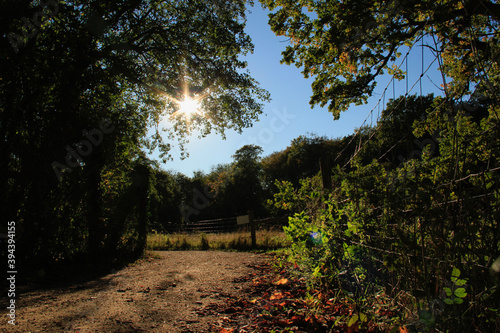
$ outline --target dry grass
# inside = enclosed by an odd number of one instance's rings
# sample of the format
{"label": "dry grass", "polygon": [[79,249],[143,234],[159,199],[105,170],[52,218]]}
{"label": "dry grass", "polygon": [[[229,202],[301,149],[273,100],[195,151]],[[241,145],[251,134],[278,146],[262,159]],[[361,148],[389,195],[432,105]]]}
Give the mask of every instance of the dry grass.
{"label": "dry grass", "polygon": [[148,235],[147,244],[147,250],[235,250],[239,251],[260,250],[266,251],[288,247],[290,244],[283,231],[257,230],[256,237],[257,244],[256,248],[252,248],[250,232],[242,232],[214,234],[197,233],[193,234],[182,233],[174,234],[162,234],[154,233]]}

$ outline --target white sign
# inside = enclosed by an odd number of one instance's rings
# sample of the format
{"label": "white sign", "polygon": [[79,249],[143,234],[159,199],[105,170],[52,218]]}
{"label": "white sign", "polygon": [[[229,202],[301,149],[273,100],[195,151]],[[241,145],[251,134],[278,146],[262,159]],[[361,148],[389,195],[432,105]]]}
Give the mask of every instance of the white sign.
{"label": "white sign", "polygon": [[246,215],[242,216],[238,216],[237,219],[237,225],[241,225],[248,224],[249,222],[249,215]]}

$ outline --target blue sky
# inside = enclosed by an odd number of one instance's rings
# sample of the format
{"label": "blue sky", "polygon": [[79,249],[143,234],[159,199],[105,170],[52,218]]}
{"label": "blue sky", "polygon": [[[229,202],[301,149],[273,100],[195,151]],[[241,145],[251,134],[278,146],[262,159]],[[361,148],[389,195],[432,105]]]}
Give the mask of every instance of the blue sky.
{"label": "blue sky", "polygon": [[[334,121],[332,114],[325,108],[316,107],[311,110],[309,102],[312,93],[311,84],[313,79],[305,79],[297,67],[280,64],[281,54],[287,44],[285,37],[277,37],[270,29],[266,11],[257,3],[249,12],[246,30],[255,45],[254,53],[246,57],[250,73],[260,84],[265,89],[271,93],[271,102],[266,104],[259,121],[250,128],[244,130],[241,135],[234,132],[228,132],[226,140],[214,134],[201,139],[192,136],[186,147],[190,156],[182,161],[178,150],[174,148],[172,152],[174,160],[160,165],[164,169],[180,172],[191,177],[194,171],[209,172],[212,166],[222,163],[230,163],[236,150],[247,144],[255,144],[261,146],[264,151],[263,156],[285,149],[295,137],[311,133],[332,138],[342,137],[352,133],[359,128],[372,109],[376,108],[372,117],[368,117],[368,123],[375,122],[379,108],[377,104],[391,77],[383,77],[379,80],[375,93],[369,100],[367,105],[353,106],[347,111],[341,114],[340,119]],[[422,72],[421,47],[416,47],[409,56],[409,88],[415,83]],[[435,62],[427,73],[431,79],[424,75],[422,82],[422,90],[424,94],[433,92],[437,95],[439,91],[432,82],[439,85],[442,81]],[[396,98],[406,92],[406,81],[396,81],[395,88]],[[424,68],[427,68],[434,58],[429,52],[424,51]],[[385,101],[393,97],[393,88],[391,83]],[[420,86],[418,82],[410,93],[420,93]],[[399,58],[395,64],[401,63]]]}

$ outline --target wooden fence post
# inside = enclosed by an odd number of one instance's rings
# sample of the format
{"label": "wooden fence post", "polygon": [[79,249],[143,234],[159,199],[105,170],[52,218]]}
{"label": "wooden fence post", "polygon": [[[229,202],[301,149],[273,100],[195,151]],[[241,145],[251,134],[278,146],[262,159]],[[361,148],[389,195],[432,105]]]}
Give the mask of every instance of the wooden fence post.
{"label": "wooden fence post", "polygon": [[256,248],[256,236],[254,218],[254,214],[253,210],[249,210],[248,213],[251,232],[252,248]]}

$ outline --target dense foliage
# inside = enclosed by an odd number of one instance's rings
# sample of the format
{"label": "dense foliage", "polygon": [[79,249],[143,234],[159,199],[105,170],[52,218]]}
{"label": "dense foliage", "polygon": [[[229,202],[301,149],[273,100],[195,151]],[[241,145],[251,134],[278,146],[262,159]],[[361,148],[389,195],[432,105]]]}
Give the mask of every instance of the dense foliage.
{"label": "dense foliage", "polygon": [[[17,253],[19,264],[45,266],[56,261],[90,254],[94,261],[116,257],[116,251],[140,253],[144,247],[146,227],[151,215],[162,216],[172,214],[153,202],[151,197],[176,201],[171,195],[171,180],[158,173],[142,152],[159,147],[163,158],[169,158],[169,150],[177,137],[181,147],[187,134],[196,128],[204,135],[213,130],[223,134],[226,128],[239,130],[250,125],[262,111],[261,101],[268,100],[268,95],[245,70],[246,65],[238,57],[253,50],[249,36],[244,31],[247,1],[163,1],[155,0],[113,1],[14,1],[3,1],[0,16],[2,39],[0,73],[0,181],[2,226],[9,221],[16,221]],[[183,116],[176,102],[188,97],[201,98],[202,112],[188,117]]]}
{"label": "dense foliage", "polygon": [[[333,177],[336,185],[331,191],[323,189],[318,176],[302,180],[300,187],[294,188],[290,182],[282,182],[274,203],[295,213],[286,230],[293,243],[293,259],[312,275],[312,282],[331,288],[340,285],[341,289],[354,296],[364,307],[360,311],[370,314],[369,305],[362,302],[363,297],[381,288],[396,298],[403,291],[415,297],[412,305],[419,317],[420,330],[432,329],[451,330],[476,327],[481,333],[498,330],[499,273],[491,269],[500,252],[499,195],[500,175],[498,137],[499,108],[491,104],[487,113],[482,105],[477,107],[477,114],[467,116],[461,109],[454,115],[449,115],[443,107],[442,98],[435,98],[423,117],[414,123],[413,131],[417,137],[438,132],[434,140],[427,139],[421,149],[400,150],[405,160],[397,167],[358,155],[352,162],[353,168],[349,171],[338,168]],[[385,143],[382,120],[379,133],[374,136],[374,142]]]}
{"label": "dense foliage", "polygon": [[[327,106],[336,118],[352,104],[363,104],[373,93],[377,78],[385,72],[398,81],[408,75],[398,58],[416,46],[429,49],[442,74],[442,97],[404,95],[388,104],[381,120],[375,128],[362,128],[348,144],[357,146],[347,163],[334,165],[333,188],[324,189],[318,176],[301,180],[298,186],[286,181],[276,184],[281,191],[275,195],[274,205],[295,213],[286,229],[293,242],[293,260],[313,276],[311,281],[331,289],[337,287],[355,299],[359,307],[349,326],[366,325],[366,316],[376,316],[365,296],[381,290],[400,304],[401,315],[417,331],[467,331],[490,332],[499,330],[499,269],[496,262],[500,262],[499,185],[499,104],[498,30],[500,5],[495,1],[298,1],[264,0],[263,4],[272,11],[269,22],[275,34],[290,37],[291,44],[283,53],[282,62],[302,68],[304,76],[314,78],[311,105]],[[426,74],[422,68],[420,79]]]}

